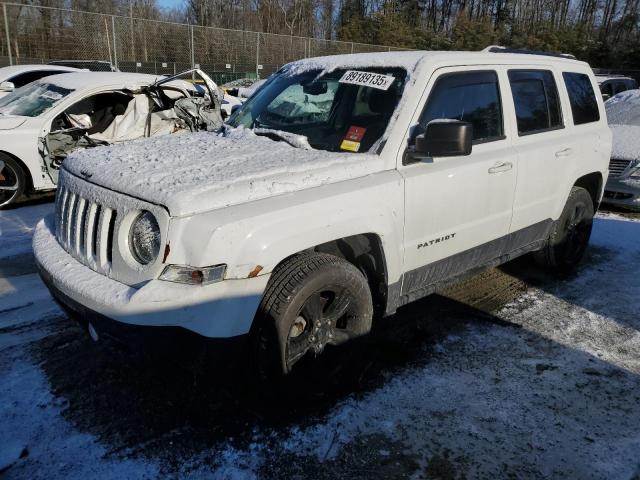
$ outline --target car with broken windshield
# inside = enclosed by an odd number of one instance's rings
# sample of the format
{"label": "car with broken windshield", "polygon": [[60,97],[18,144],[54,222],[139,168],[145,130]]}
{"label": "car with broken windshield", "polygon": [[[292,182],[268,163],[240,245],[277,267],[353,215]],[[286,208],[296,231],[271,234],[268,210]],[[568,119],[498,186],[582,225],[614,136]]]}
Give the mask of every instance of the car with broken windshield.
{"label": "car with broken windshield", "polygon": [[[209,77],[199,71],[190,71],[174,77],[165,77],[131,73],[91,72],[63,73],[45,77],[22,86],[0,100],[0,207],[11,204],[23,194],[55,189],[61,164],[70,153],[82,149],[126,142],[146,137],[195,131],[203,129],[216,130],[222,123],[219,107],[224,100],[223,94]],[[192,81],[179,79],[183,76]]]}
{"label": "car with broken windshield", "polygon": [[75,153],[61,167],[55,214],[39,223],[34,235],[34,251],[43,279],[59,302],[95,339],[166,336],[173,346],[183,340],[207,347],[226,341],[244,342],[246,357],[267,387],[309,361],[321,360],[326,352],[368,334],[374,321],[464,275],[534,251],[542,265],[563,276],[573,272],[584,254],[607,175],[611,138],[601,97],[590,65],[562,55],[540,55],[493,47],[483,52],[404,52],[346,55],[303,60],[284,66],[236,111],[222,131],[158,138]]}

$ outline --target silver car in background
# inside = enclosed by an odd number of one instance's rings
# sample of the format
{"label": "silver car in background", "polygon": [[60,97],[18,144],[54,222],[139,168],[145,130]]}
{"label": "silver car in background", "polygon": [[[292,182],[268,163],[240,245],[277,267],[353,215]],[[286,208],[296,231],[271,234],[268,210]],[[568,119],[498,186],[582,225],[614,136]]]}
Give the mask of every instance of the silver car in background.
{"label": "silver car in background", "polygon": [[605,188],[603,203],[609,204],[624,208],[640,211],[640,89],[626,91],[615,96],[605,103],[609,126],[613,134],[613,147],[609,170],[609,178]]}

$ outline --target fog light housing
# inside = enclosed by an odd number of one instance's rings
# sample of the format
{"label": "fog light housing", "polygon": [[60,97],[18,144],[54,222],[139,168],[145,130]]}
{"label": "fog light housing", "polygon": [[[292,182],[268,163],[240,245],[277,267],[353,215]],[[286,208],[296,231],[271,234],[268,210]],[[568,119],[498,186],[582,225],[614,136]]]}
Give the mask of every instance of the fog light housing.
{"label": "fog light housing", "polygon": [[169,265],[165,267],[159,278],[162,280],[177,283],[193,285],[205,285],[219,282],[223,280],[226,269],[226,265],[222,264],[208,267],[196,267],[176,265]]}

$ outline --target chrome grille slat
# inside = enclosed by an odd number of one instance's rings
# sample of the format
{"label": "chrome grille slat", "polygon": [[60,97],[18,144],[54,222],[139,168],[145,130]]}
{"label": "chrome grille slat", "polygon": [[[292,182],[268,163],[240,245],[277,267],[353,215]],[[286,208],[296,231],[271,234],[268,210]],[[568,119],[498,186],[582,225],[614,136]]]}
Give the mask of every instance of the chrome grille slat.
{"label": "chrome grille slat", "polygon": [[67,203],[67,208],[65,222],[64,234],[65,244],[67,248],[71,248],[71,236],[73,221],[74,209],[77,197],[74,193],[70,192]]}
{"label": "chrome grille slat", "polygon": [[87,201],[83,198],[79,197],[78,201],[77,201],[75,210],[74,233],[73,244],[76,255],[80,257],[83,253],[84,241],[83,242],[84,230],[84,223],[86,211],[86,207]]}
{"label": "chrome grille slat", "polygon": [[103,271],[107,271],[109,266],[107,249],[109,244],[108,233],[109,235],[109,227],[113,210],[110,208],[102,208],[101,211],[98,222],[96,249],[96,260],[98,268]]}
{"label": "chrome grille slat", "polygon": [[609,164],[609,168],[610,176],[614,177],[618,177],[622,175],[629,166],[631,164],[631,160],[611,159]]}
{"label": "chrome grille slat", "polygon": [[85,235],[84,237],[85,241],[84,254],[86,258],[90,264],[95,264],[95,257],[94,259],[95,252],[93,247],[94,241],[94,237],[95,225],[97,221],[97,215],[98,207],[96,203],[91,203],[87,209],[87,213],[85,223]]}

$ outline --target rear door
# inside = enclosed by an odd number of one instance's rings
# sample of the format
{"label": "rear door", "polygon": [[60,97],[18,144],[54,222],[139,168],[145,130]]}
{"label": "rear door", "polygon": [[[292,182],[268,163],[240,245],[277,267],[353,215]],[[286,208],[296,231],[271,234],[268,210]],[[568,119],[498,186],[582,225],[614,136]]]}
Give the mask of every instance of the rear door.
{"label": "rear door", "polygon": [[518,157],[517,187],[514,202],[511,232],[519,232],[522,236],[516,247],[529,243],[545,235],[560,196],[566,196],[564,185],[573,160],[577,154],[577,147],[566,131],[558,85],[562,82],[561,76],[551,68],[538,67],[534,68],[513,66],[508,69],[509,90],[505,95],[508,99],[505,110],[517,128],[517,132],[514,136],[513,145]]}
{"label": "rear door", "polygon": [[424,286],[454,276],[503,253],[503,241],[508,232],[511,219],[516,177],[516,167],[510,137],[503,120],[502,95],[505,85],[503,71],[498,67],[473,66],[437,70],[427,88],[428,96],[418,120],[418,124],[407,139],[410,145],[414,136],[432,120],[446,118],[470,122],[474,129],[473,149],[469,156],[433,158],[420,162],[407,164],[406,157],[400,170],[405,179],[405,274],[402,293],[408,293]]}

